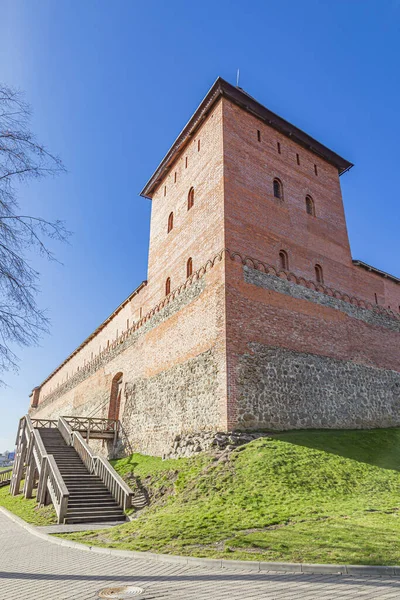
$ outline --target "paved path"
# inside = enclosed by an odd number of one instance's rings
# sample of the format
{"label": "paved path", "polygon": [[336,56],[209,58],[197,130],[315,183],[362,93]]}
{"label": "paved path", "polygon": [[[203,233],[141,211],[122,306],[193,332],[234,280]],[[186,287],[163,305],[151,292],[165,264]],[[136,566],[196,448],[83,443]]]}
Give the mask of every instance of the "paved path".
{"label": "paved path", "polygon": [[348,600],[354,598],[362,600],[391,599],[400,599],[400,578],[366,578],[351,576],[272,573],[255,573],[189,567],[146,560],[109,556],[57,545],[35,536],[0,512],[0,600],[87,600],[97,598],[97,591],[105,587],[133,584],[144,588],[144,595],[137,596],[138,600],[265,600]]}

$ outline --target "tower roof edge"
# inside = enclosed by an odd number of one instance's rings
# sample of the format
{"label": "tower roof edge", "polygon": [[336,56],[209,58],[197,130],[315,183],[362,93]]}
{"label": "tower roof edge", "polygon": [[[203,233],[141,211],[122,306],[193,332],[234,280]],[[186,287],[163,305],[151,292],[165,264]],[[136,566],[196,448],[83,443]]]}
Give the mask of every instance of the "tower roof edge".
{"label": "tower roof edge", "polygon": [[354,165],[303,131],[265,107],[242,89],[234,86],[219,76],[172,145],[140,193],[141,197],[152,198],[154,191],[170,168],[176,156],[194,134],[217,101],[222,97],[227,99],[286,136],[336,167],[340,175],[349,170]]}

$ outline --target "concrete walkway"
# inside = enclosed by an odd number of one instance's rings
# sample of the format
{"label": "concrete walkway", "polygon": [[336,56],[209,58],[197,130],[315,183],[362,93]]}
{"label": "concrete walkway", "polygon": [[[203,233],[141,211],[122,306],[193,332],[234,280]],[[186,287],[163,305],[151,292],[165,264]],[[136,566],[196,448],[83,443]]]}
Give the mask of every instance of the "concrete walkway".
{"label": "concrete walkway", "polygon": [[199,567],[189,567],[171,563],[112,556],[54,544],[34,535],[0,511],[0,599],[5,600],[86,600],[98,598],[98,590],[111,586],[134,585],[144,589],[143,594],[136,597],[143,600],[262,600],[348,600],[352,598],[363,600],[392,600],[400,598],[400,578],[382,577],[362,577],[339,575],[311,575],[303,573],[259,573],[224,569],[216,570]]}

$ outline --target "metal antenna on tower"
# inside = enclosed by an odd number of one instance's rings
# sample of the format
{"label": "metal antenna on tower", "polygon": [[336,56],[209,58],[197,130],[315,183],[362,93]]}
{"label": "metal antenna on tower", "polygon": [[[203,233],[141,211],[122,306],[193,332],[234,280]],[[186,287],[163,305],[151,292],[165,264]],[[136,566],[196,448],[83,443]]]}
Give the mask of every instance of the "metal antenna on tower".
{"label": "metal antenna on tower", "polygon": [[238,67],[237,72],[237,87],[239,87],[240,70]]}

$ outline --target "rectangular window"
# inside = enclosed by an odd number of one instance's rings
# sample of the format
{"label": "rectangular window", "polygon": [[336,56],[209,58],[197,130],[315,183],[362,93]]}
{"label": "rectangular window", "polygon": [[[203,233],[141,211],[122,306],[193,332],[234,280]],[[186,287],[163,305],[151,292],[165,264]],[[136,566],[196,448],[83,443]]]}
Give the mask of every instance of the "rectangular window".
{"label": "rectangular window", "polygon": [[166,186],[164,186],[164,198],[166,195],[166,190],[167,190]]}
{"label": "rectangular window", "polygon": [[198,141],[198,153],[200,150],[200,144],[201,146],[200,142],[200,138]]}
{"label": "rectangular window", "polygon": [[277,149],[279,154],[281,154],[281,147],[280,142],[277,142]]}
{"label": "rectangular window", "polygon": [[189,158],[185,157],[185,168],[187,168],[188,164],[188,159]]}
{"label": "rectangular window", "polygon": [[257,130],[257,137],[259,143],[261,140],[261,134],[260,130]]}
{"label": "rectangular window", "polygon": [[176,183],[177,179],[177,174],[175,171],[174,176],[174,183]]}
{"label": "rectangular window", "polygon": [[298,152],[296,155],[297,165],[300,165],[300,158]]}
{"label": "rectangular window", "polygon": [[319,176],[318,175],[318,171],[317,166],[318,165],[314,164],[314,169],[315,175]]}
{"label": "rectangular window", "polygon": [[374,295],[375,297],[375,303],[378,304],[378,300],[376,292]]}

